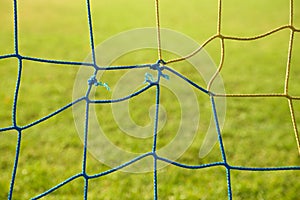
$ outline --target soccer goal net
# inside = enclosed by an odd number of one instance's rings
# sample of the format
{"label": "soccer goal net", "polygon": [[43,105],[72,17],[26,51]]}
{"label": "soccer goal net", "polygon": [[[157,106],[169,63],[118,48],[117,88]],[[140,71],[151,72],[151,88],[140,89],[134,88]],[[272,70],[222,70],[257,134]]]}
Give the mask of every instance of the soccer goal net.
{"label": "soccer goal net", "polygon": [[1,27],[0,32],[0,161],[1,171],[0,198],[21,199],[176,199],[293,199],[299,198],[300,152],[299,126],[300,112],[300,58],[300,2],[292,0],[286,1],[256,1],[214,0],[169,1],[155,0],[142,2],[137,0],[123,1],[59,1],[43,2],[26,0],[2,2],[0,8]]}

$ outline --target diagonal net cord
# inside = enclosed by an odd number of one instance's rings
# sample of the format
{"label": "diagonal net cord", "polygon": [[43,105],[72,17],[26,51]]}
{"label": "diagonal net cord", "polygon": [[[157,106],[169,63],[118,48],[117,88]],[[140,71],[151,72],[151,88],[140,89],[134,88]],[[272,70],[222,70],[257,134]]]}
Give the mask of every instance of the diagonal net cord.
{"label": "diagonal net cord", "polygon": [[[157,70],[159,75],[157,81],[149,81],[147,86],[134,93],[120,99],[102,100],[90,100],[89,95],[92,85],[89,86],[85,96],[71,102],[50,114],[24,126],[19,126],[16,119],[18,99],[21,79],[22,79],[23,61],[28,60],[33,62],[46,63],[51,63],[57,65],[65,65],[86,66],[94,69],[94,77],[101,70],[107,70],[107,67],[99,67],[96,62],[95,55],[93,27],[90,0],[86,0],[88,21],[90,44],[92,55],[92,63],[87,63],[71,61],[55,60],[40,58],[29,57],[19,53],[18,26],[18,1],[13,0],[14,32],[14,53],[5,55],[0,55],[0,59],[18,58],[18,72],[12,109],[12,121],[11,126],[0,128],[0,132],[12,130],[16,130],[18,135],[14,162],[8,194],[8,199],[13,199],[14,188],[18,166],[22,141],[22,134],[23,130],[33,127],[47,120],[76,105],[80,102],[85,102],[86,107],[85,112],[85,121],[84,140],[82,160],[82,170],[46,191],[32,198],[33,199],[39,199],[46,196],[65,185],[79,178],[84,178],[84,184],[83,190],[84,192],[83,199],[88,199],[88,188],[90,180],[105,176],[115,172],[147,157],[153,157],[153,199],[159,199],[158,186],[157,162],[159,161],[168,163],[181,168],[192,169],[197,170],[219,166],[223,166],[226,170],[226,175],[228,195],[228,199],[232,199],[232,191],[231,170],[254,171],[273,171],[300,170],[300,166],[276,167],[251,167],[233,166],[228,163],[223,142],[222,135],[218,119],[218,113],[215,103],[215,98],[242,98],[249,97],[253,98],[260,97],[268,98],[279,97],[287,99],[299,154],[300,154],[300,147],[299,134],[295,117],[293,102],[300,100],[300,96],[291,96],[289,93],[289,83],[292,53],[295,32],[300,32],[293,24],[294,18],[294,12],[293,0],[290,0],[290,16],[289,24],[281,26],[263,34],[251,37],[244,37],[226,36],[221,33],[222,11],[222,0],[218,1],[217,33],[209,38],[198,48],[187,56],[175,59],[164,62],[161,49],[160,21],[159,6],[159,0],[155,0],[155,7],[157,35],[158,64],[163,66]],[[216,126],[216,131],[218,135],[219,147],[222,157],[222,161],[198,165],[188,165],[167,159],[156,154],[157,144],[158,122],[160,98],[160,87],[159,78],[164,76],[159,70],[163,69],[182,79],[201,92],[208,95],[210,98],[212,111]],[[152,150],[118,166],[109,170],[90,175],[86,172],[87,158],[87,145],[88,140],[89,108],[91,104],[97,104],[114,103],[127,100],[133,98],[153,87],[156,88],[155,98],[156,102],[155,115],[153,131],[153,143]],[[288,54],[288,58],[286,66],[285,84],[283,93],[263,93],[241,94],[214,94],[210,89],[217,76],[222,70],[224,62],[225,48],[225,40],[248,41],[253,41],[266,37],[283,30],[290,30],[290,36]],[[168,66],[168,64],[183,61],[197,54],[208,44],[217,39],[221,40],[221,59],[217,70],[211,79],[206,89],[197,84]],[[145,65],[127,66],[114,66],[109,68],[109,70],[121,70],[139,68],[148,68],[153,66],[145,63]]]}

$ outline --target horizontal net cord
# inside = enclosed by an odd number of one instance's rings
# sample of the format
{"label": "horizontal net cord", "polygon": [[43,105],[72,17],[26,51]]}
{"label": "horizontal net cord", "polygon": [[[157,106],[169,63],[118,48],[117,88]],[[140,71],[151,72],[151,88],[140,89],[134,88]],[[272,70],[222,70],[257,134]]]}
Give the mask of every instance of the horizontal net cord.
{"label": "horizontal net cord", "polygon": [[250,37],[246,37],[228,36],[224,35],[220,33],[214,35],[209,38],[200,45],[199,48],[198,48],[191,53],[183,57],[178,58],[169,60],[166,61],[166,65],[167,64],[184,61],[185,60],[187,60],[192,57],[198,53],[202,50],[203,50],[205,46],[206,46],[211,42],[216,39],[226,40],[239,41],[245,41],[243,42],[249,41],[253,41],[265,38],[266,37],[274,34],[284,30],[290,30],[294,32],[300,32],[300,29],[296,29],[294,26],[288,25],[284,25],[267,32],[266,33]]}

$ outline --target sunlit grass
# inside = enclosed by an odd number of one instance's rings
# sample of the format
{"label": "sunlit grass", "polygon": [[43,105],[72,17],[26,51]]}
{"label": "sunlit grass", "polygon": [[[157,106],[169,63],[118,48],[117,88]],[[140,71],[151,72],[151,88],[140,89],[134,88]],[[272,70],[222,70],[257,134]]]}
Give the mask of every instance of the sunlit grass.
{"label": "sunlit grass", "polygon": [[[300,166],[300,162],[289,111],[288,101],[284,98],[227,98],[226,122],[222,131],[228,163],[232,165],[254,167]],[[13,199],[29,199],[43,192],[82,170],[83,145],[74,123],[72,107],[50,119],[27,129],[23,133],[20,157],[14,190]],[[85,1],[55,0],[47,2],[24,0],[18,2],[19,10],[19,46],[21,55],[52,59],[82,61],[90,54],[90,44]],[[291,33],[287,30],[283,30],[266,38],[250,42],[225,41],[225,60],[221,73],[227,93],[283,93],[289,38]],[[27,125],[51,113],[72,101],[73,86],[79,66],[73,66],[48,64],[23,60],[23,69],[17,111],[17,123],[21,126]],[[279,26],[289,24],[289,9],[288,2],[279,1],[223,1],[221,34],[246,37],[264,33]],[[158,194],[160,199],[227,199],[227,188],[225,168],[219,167],[197,170],[182,169],[174,166],[167,166],[158,171]],[[94,35],[96,45],[115,34],[129,29],[155,26],[154,0],[106,1],[92,1],[92,8]],[[179,1],[161,1],[161,25],[181,32],[191,37],[200,44],[217,31],[217,1],[203,0]],[[300,186],[299,179],[300,171],[276,172],[260,172],[232,171],[232,190],[234,199],[298,199]],[[90,180],[88,193],[89,199],[153,199],[153,173],[134,173],[116,172],[99,178]],[[199,159],[199,151],[205,135],[211,115],[211,105],[208,95],[194,89],[201,114],[198,132],[190,146],[177,161],[182,163],[194,165],[222,161],[218,143],[206,157]],[[107,138],[117,146],[128,151],[142,153],[151,151],[153,137],[142,139],[129,136],[119,129],[111,112],[111,105],[95,105],[99,120]],[[18,60],[14,58],[0,60],[0,128],[12,125],[12,106],[18,66]],[[7,199],[15,154],[17,131],[0,132],[0,199]],[[168,115],[166,125],[159,134],[158,148],[162,148],[174,138],[180,122],[180,105],[174,94],[166,88],[162,88],[161,102]],[[0,55],[14,53],[13,36],[13,17],[12,2],[2,1],[0,7]],[[130,116],[138,125],[146,125],[153,122],[150,108],[155,102],[155,87],[129,101]],[[123,55],[113,62],[112,65],[127,65],[156,62],[157,51],[147,49]],[[44,199],[82,199],[84,180],[80,178],[64,186]],[[299,71],[300,33],[295,33],[295,40],[293,48],[290,88],[291,95],[299,95]],[[120,77],[129,70],[122,72],[110,71],[103,74],[102,80],[108,83],[113,91],[109,92],[102,88],[96,88],[94,99],[106,99],[111,97]],[[188,62],[170,64],[170,66],[205,88],[206,84]],[[91,175],[110,169],[88,153],[87,162],[87,173]],[[220,63],[220,40],[216,39],[207,45],[206,49],[216,64]],[[295,0],[295,25],[299,30],[299,3]],[[300,103],[294,100],[296,122],[300,122]],[[166,60],[178,56],[163,51]],[[144,76],[135,79],[144,87]]]}

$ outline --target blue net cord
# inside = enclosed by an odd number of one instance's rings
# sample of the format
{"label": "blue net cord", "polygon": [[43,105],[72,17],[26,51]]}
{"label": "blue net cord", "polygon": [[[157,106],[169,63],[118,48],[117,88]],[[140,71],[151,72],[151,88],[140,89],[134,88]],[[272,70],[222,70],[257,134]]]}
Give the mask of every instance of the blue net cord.
{"label": "blue net cord", "polygon": [[[157,162],[162,161],[181,168],[192,169],[201,169],[222,166],[226,169],[226,174],[228,194],[228,199],[232,199],[231,170],[250,171],[281,171],[300,170],[300,166],[266,167],[254,167],[232,166],[227,161],[224,145],[218,119],[218,114],[215,103],[215,98],[219,98],[217,95],[205,89],[173,69],[170,68],[166,65],[169,63],[183,60],[183,58],[167,62],[162,61],[159,15],[159,1],[155,0],[156,11],[158,46],[158,55],[159,59],[156,64],[150,64],[127,66],[118,66],[102,67],[98,66],[96,62],[94,42],[90,1],[86,0],[89,31],[90,45],[92,56],[92,63],[76,62],[70,61],[54,60],[24,56],[19,54],[18,29],[18,9],[17,0],[13,0],[14,32],[14,54],[0,55],[0,59],[14,58],[18,58],[18,72],[12,109],[12,125],[4,128],[0,128],[0,132],[4,132],[10,130],[16,130],[18,136],[16,146],[15,156],[8,195],[9,200],[13,198],[14,188],[18,166],[22,141],[22,131],[30,128],[49,119],[74,106],[80,102],[85,102],[86,107],[85,112],[85,121],[84,140],[82,162],[82,168],[81,172],[70,177],[62,182],[31,199],[39,199],[46,196],[63,186],[79,178],[84,178],[84,199],[88,199],[88,192],[89,180],[94,179],[108,175],[128,166],[138,161],[147,157],[153,157],[153,199],[158,199],[158,185]],[[86,95],[64,106],[50,114],[24,126],[19,126],[16,119],[19,90],[22,77],[22,65],[24,60],[29,60],[34,62],[49,63],[59,65],[67,65],[93,67],[95,71],[94,78],[99,70],[120,70],[140,68],[148,68],[158,70],[158,77],[156,81],[149,74],[145,77],[148,84],[143,88],[127,96],[118,99],[102,100],[93,100],[89,99],[89,94],[93,85],[102,86],[108,89],[108,85],[97,81],[95,79],[91,79]],[[222,157],[222,161],[198,165],[188,165],[167,159],[156,154],[157,144],[158,119],[160,99],[160,77],[168,79],[168,75],[162,72],[164,70],[182,79],[203,93],[208,95],[210,98],[214,120],[218,137],[219,147]],[[156,87],[156,102],[152,151],[139,156],[114,168],[108,170],[97,174],[89,175],[86,170],[87,156],[89,113],[89,108],[91,104],[97,104],[114,103],[127,100],[136,96],[146,91],[152,87]],[[289,25],[280,27],[269,32],[263,35],[251,38],[238,38],[220,35],[220,19],[218,25],[218,35],[212,38],[222,37],[222,39],[241,40],[253,40],[270,35],[284,29],[289,29],[295,32],[300,32],[299,30],[292,26],[292,19]],[[187,58],[193,55],[203,48],[202,47],[186,57]],[[221,7],[221,0],[219,0],[219,10]],[[291,6],[294,2],[291,0]]]}

